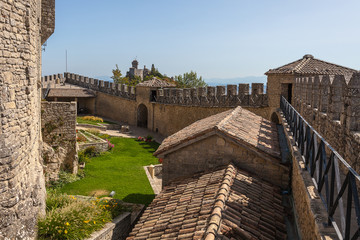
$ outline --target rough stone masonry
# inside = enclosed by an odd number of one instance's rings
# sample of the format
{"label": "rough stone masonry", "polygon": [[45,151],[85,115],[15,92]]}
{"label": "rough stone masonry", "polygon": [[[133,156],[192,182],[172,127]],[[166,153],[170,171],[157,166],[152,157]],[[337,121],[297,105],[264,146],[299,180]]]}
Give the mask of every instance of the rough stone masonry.
{"label": "rough stone masonry", "polygon": [[40,112],[41,60],[41,46],[54,31],[55,5],[55,0],[0,0],[0,122],[0,239],[32,239],[36,237],[36,223],[38,215],[44,212],[45,189],[43,171],[40,154],[41,145]]}

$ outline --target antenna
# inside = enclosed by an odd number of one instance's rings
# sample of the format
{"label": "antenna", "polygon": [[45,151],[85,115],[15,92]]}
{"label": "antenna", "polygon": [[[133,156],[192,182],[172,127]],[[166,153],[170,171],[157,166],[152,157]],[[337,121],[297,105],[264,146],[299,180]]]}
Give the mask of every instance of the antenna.
{"label": "antenna", "polygon": [[65,52],[66,57],[65,55],[66,59],[66,73],[67,71],[67,49]]}

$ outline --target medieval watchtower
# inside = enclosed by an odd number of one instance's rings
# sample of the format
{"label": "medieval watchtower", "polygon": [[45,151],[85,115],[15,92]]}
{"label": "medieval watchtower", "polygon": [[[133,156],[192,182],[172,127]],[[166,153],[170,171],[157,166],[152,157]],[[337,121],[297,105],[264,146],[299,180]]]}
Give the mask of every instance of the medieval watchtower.
{"label": "medieval watchtower", "polygon": [[295,79],[298,77],[306,77],[318,75],[352,75],[356,70],[338,65],[314,58],[314,56],[309,54],[305,54],[302,58],[290,63],[274,69],[271,69],[264,74],[267,75],[267,90],[269,101],[270,113],[276,112],[276,109],[280,107],[280,97],[284,96],[291,104],[294,96],[294,91]]}

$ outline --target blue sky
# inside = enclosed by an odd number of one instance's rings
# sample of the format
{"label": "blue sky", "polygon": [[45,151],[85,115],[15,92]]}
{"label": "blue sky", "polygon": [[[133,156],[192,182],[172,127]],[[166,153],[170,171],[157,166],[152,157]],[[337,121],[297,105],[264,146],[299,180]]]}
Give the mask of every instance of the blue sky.
{"label": "blue sky", "polygon": [[117,63],[124,75],[136,56],[140,67],[146,66],[150,68],[152,63],[163,73],[172,76],[193,70],[206,79],[227,79],[251,76],[262,76],[268,69],[277,67],[298,59],[309,53],[317,58],[360,70],[360,33],[359,29],[360,19],[360,1],[307,1],[294,1],[192,0],[56,0],[56,22],[55,33],[49,38],[43,57],[43,75],[65,72],[65,49],[68,53],[68,71],[92,77],[101,76],[111,76],[111,71]]}

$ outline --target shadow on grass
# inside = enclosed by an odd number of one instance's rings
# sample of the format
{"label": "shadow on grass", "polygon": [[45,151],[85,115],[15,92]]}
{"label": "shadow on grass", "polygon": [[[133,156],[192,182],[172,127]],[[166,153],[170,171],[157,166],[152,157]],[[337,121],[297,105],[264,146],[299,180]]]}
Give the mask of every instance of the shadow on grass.
{"label": "shadow on grass", "polygon": [[128,195],[124,198],[122,199],[124,202],[135,203],[145,204],[147,206],[150,204],[155,197],[155,194],[141,194],[133,193]]}

